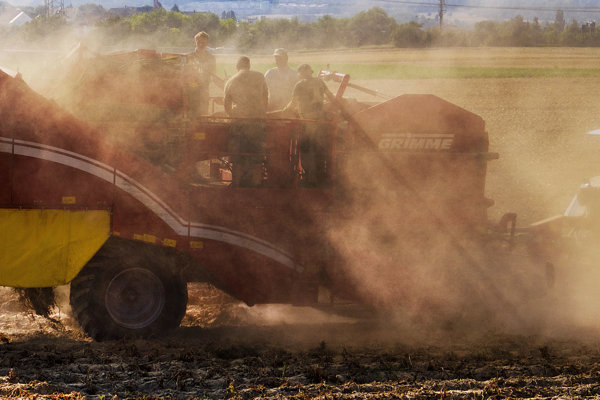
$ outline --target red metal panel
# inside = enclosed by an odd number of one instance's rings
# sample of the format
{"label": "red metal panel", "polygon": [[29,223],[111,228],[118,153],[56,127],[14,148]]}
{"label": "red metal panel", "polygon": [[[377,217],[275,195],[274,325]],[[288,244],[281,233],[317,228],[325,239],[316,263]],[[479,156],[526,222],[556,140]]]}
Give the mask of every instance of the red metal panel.
{"label": "red metal panel", "polygon": [[204,265],[209,269],[218,282],[222,282],[230,293],[248,304],[254,304],[278,302],[290,302],[293,286],[299,275],[296,271],[283,266],[269,258],[245,249],[218,241],[206,240],[201,249],[192,249],[192,254]]}
{"label": "red metal panel", "polygon": [[163,246],[179,248],[179,249],[188,251],[189,247],[187,239],[187,235],[182,236],[178,234],[159,216],[130,195],[118,189],[115,193],[115,198],[113,210],[113,233],[117,236]]}
{"label": "red metal panel", "polygon": [[12,171],[11,159],[11,155],[8,153],[0,153],[0,204],[6,205],[10,204],[11,200],[11,184],[10,179]]}
{"label": "red metal panel", "polygon": [[125,150],[114,153],[107,161],[110,165],[115,166],[115,196],[113,202],[113,229],[119,236],[189,251],[188,238],[189,209],[188,185],[141,158]]}
{"label": "red metal panel", "polygon": [[71,206],[80,206],[96,208],[104,208],[109,207],[112,201],[111,190],[112,185],[109,183],[78,169],[51,161],[36,158],[16,155],[14,162],[13,187],[13,205]]}

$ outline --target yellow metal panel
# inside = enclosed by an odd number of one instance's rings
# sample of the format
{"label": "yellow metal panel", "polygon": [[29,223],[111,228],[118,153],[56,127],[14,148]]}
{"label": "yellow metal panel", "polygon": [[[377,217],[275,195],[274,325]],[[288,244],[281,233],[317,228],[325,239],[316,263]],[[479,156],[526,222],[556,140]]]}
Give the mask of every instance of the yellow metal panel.
{"label": "yellow metal panel", "polygon": [[176,247],[176,240],[164,238],[162,243],[163,243],[164,246],[175,247]]}
{"label": "yellow metal panel", "polygon": [[191,241],[190,244],[190,248],[193,249],[203,249],[203,242],[201,241]]}
{"label": "yellow metal panel", "polygon": [[72,196],[63,196],[62,199],[62,204],[76,204],[76,197]]}
{"label": "yellow metal panel", "polygon": [[0,286],[25,287],[48,287],[66,284],[73,279],[110,236],[110,214],[108,210],[80,210],[0,209]]}

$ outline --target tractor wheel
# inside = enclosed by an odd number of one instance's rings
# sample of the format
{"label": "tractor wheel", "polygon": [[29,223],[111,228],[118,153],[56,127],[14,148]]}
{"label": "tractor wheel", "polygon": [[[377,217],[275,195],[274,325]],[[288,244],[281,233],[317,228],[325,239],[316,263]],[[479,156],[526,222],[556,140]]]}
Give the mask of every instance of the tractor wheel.
{"label": "tractor wheel", "polygon": [[83,329],[89,336],[98,341],[129,337],[147,337],[163,334],[167,331],[178,327],[185,314],[187,302],[187,290],[186,283],[170,269],[166,259],[135,256],[117,257],[109,257],[98,255],[91,260],[71,283],[70,303],[75,317]]}

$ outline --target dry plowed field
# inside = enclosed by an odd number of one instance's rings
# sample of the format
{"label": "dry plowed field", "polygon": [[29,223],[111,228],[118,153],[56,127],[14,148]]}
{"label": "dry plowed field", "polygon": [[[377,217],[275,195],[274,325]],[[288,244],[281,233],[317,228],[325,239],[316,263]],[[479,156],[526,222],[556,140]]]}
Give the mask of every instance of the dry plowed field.
{"label": "dry plowed field", "polygon": [[[193,286],[183,326],[167,336],[150,340],[126,340],[97,343],[85,338],[71,318],[62,287],[59,294],[60,306],[49,321],[24,309],[11,289],[0,289],[0,398],[173,398],[352,399],[377,398],[435,399],[532,398],[600,398],[600,299],[597,288],[600,278],[594,262],[578,264],[572,259],[558,265],[558,292],[505,324],[484,325],[470,319],[441,324],[425,315],[421,318],[383,315],[366,319],[332,316],[311,309],[283,306],[260,306],[249,308],[202,286]],[[495,221],[505,212],[518,212],[520,226],[563,212],[584,178],[600,174],[600,138],[584,134],[600,127],[600,78],[550,78],[358,80],[353,82],[391,96],[409,93],[431,93],[481,116],[486,122],[491,151],[501,156],[488,164],[487,196],[496,202],[488,215]],[[594,50],[496,49],[487,55],[472,49],[463,51],[394,51],[374,50],[344,53],[349,62],[395,62],[416,65],[471,65],[475,66],[585,68],[600,66],[600,54]],[[306,53],[303,62],[325,62],[326,56]],[[348,89],[347,95],[371,101],[368,95]]]}
{"label": "dry plowed field", "polygon": [[260,306],[248,308],[196,285],[191,292],[191,303],[182,327],[164,337],[145,340],[123,340],[97,343],[84,337],[66,312],[55,313],[51,321],[32,314],[23,308],[10,289],[1,289],[0,329],[0,398],[94,399],[141,398],[334,399],[403,398],[408,399],[561,398],[595,398],[600,395],[600,348],[596,329],[564,324],[540,325],[535,330],[471,325],[441,326],[421,321],[383,318],[355,319],[330,316],[314,310],[287,306]]}
{"label": "dry plowed field", "polygon": [[562,324],[540,326],[534,331],[476,326],[441,326],[412,320],[397,320],[391,323],[388,318],[355,319],[330,316],[314,310],[287,306],[260,306],[248,308],[202,287],[194,286],[191,292],[191,303],[182,327],[165,337],[145,340],[123,340],[97,343],[82,336],[67,313],[54,313],[52,321],[33,315],[23,308],[9,289],[1,289],[0,325],[0,398],[113,398],[177,398],[345,399],[396,398],[414,399],[547,398],[592,398],[600,395],[600,349],[596,330]]}

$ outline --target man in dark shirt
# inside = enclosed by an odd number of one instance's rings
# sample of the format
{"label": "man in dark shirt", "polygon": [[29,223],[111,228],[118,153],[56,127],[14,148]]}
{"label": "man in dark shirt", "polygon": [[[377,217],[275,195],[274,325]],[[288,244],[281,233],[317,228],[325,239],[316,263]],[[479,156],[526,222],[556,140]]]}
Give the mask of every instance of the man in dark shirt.
{"label": "man in dark shirt", "polygon": [[265,144],[266,134],[264,120],[260,119],[265,117],[268,103],[268,90],[264,76],[259,72],[250,70],[250,60],[244,56],[239,58],[236,67],[238,72],[226,82],[224,94],[224,105],[225,111],[229,116],[242,119],[233,120],[231,125],[229,143],[229,149],[233,165],[232,172],[232,186],[245,187],[258,187],[263,181],[263,171],[262,164],[265,158]]}
{"label": "man in dark shirt", "polygon": [[319,187],[325,185],[327,178],[327,151],[329,135],[327,133],[326,117],[323,107],[324,99],[329,90],[323,81],[312,76],[313,70],[308,64],[302,64],[297,69],[300,80],[294,87],[290,103],[286,106],[286,110],[297,109],[300,117],[310,121],[305,121],[300,142],[300,150],[301,162],[304,172],[301,184],[306,187]]}

